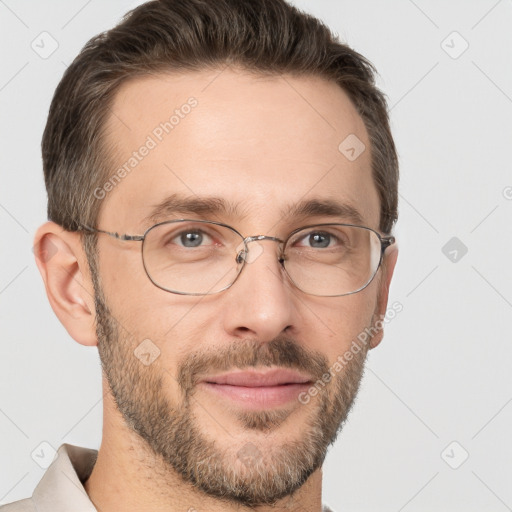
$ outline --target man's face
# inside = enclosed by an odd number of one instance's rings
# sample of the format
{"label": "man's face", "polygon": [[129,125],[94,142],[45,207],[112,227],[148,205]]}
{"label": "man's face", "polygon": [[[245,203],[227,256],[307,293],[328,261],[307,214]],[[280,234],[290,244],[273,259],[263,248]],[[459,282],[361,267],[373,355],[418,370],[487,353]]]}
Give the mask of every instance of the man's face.
{"label": "man's face", "polygon": [[[278,243],[268,240],[248,244],[256,256],[228,290],[208,296],[177,295],[158,288],[147,278],[141,259],[141,242],[126,242],[99,235],[98,273],[96,308],[100,357],[113,395],[124,420],[164,469],[173,470],[210,495],[254,505],[270,503],[297,490],[321,464],[349,410],[358,388],[368,347],[363,347],[306,401],[298,399],[348,352],[356,337],[375,321],[380,274],[362,292],[340,297],[319,297],[305,294],[290,284],[278,261]],[[287,216],[285,211],[303,200],[334,201],[357,208],[365,226],[379,229],[379,198],[371,174],[369,150],[352,161],[338,150],[339,143],[352,133],[370,148],[364,124],[340,87],[318,78],[265,78],[228,69],[174,75],[164,74],[130,81],[117,94],[108,124],[107,143],[116,161],[112,174],[138,151],[138,162],[103,200],[97,228],[120,233],[141,234],[156,221],[143,221],[168,196],[192,199],[219,198],[237,207],[237,211],[165,211],[157,221],[183,218],[219,221],[234,227],[245,236],[263,234],[283,238],[294,229],[305,225],[330,222],[351,222],[348,218],[323,215]],[[277,400],[265,402],[261,391],[236,389],[231,395],[221,385],[204,383],[221,374],[244,371],[264,373],[277,368],[295,371],[313,382],[277,390]],[[173,129],[157,129],[179,109]],[[148,143],[148,135],[155,143],[143,158],[138,148]],[[191,108],[181,108],[191,96],[198,102]]]}

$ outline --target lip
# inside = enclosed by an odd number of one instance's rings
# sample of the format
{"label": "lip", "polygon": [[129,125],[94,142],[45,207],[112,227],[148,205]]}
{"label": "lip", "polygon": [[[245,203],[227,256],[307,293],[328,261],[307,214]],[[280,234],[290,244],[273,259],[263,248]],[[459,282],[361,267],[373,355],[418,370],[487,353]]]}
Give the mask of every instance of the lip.
{"label": "lip", "polygon": [[311,382],[312,378],[308,375],[302,374],[294,370],[281,368],[262,371],[253,370],[237,371],[206,377],[200,381],[204,382],[222,385],[240,386],[247,387],[263,387],[276,386],[288,384],[303,384]]}
{"label": "lip", "polygon": [[276,369],[265,371],[238,371],[206,377],[199,382],[200,387],[223,399],[227,399],[246,409],[258,410],[283,406],[292,401],[298,402],[298,395],[309,388],[312,382],[311,377],[288,369]]}

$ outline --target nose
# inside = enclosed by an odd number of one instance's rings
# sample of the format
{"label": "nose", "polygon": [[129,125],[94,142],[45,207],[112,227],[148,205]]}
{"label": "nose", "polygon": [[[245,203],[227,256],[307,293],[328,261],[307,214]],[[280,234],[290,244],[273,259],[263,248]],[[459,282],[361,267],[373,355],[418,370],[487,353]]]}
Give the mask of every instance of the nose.
{"label": "nose", "polygon": [[270,237],[252,237],[247,246],[249,251],[245,256],[246,260],[243,270],[233,285],[225,291],[224,328],[230,336],[256,338],[262,341],[270,341],[285,331],[290,329],[296,325],[297,312],[295,295],[278,258],[279,249],[276,243],[281,240]]}

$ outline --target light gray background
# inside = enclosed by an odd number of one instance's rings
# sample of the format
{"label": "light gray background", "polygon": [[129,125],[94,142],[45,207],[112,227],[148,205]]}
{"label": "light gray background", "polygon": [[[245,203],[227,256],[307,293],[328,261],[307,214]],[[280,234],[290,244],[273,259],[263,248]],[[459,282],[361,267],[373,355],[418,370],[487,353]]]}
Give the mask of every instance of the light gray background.
{"label": "light gray background", "polygon": [[[512,0],[450,1],[403,0],[381,1],[296,0],[295,4],[325,20],[345,41],[370,59],[381,73],[379,83],[389,98],[393,130],[401,159],[400,220],[396,230],[401,250],[389,302],[400,301],[404,309],[387,325],[384,342],[371,353],[361,391],[349,419],[324,466],[324,501],[338,511],[512,511],[512,450],[510,434],[512,424],[511,345],[512,301],[512,176],[510,158],[512,135]],[[50,309],[31,249],[34,231],[46,218],[40,151],[40,141],[52,94],[66,67],[90,37],[114,25],[125,11],[139,3],[119,0],[18,1],[0,0],[0,141],[0,226],[2,235],[0,275],[0,504],[28,497],[44,472],[30,455],[44,441],[57,449],[63,442],[98,448],[101,437],[102,411],[98,350],[77,345],[67,334]],[[47,30],[60,46],[51,56],[43,60],[30,46]],[[455,246],[443,247],[456,236]]]}

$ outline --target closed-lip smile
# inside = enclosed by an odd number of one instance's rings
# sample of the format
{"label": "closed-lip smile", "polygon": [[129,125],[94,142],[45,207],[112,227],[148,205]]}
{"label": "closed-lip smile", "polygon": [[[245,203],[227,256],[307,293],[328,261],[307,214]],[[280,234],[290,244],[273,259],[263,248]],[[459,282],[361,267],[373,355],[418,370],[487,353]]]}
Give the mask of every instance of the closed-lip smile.
{"label": "closed-lip smile", "polygon": [[248,370],[237,370],[214,375],[206,376],[200,380],[199,386],[217,394],[223,398],[227,398],[246,408],[253,409],[269,408],[284,405],[293,400],[297,400],[299,393],[311,385],[313,379],[310,375],[301,373],[295,370],[284,368],[273,368],[275,369],[258,370],[254,369]]}

